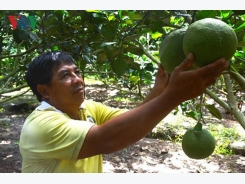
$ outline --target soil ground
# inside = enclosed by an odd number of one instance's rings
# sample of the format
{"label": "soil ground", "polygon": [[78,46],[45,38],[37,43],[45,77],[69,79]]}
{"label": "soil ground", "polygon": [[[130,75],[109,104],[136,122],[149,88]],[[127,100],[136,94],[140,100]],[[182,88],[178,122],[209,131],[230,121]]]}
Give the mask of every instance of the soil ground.
{"label": "soil ground", "polygon": [[[233,154],[228,156],[220,155],[212,155],[206,159],[198,160],[191,159],[186,156],[182,150],[181,144],[166,140],[161,140],[145,137],[145,138],[126,148],[113,154],[103,155],[104,172],[107,173],[245,173],[245,156]],[[0,114],[0,173],[21,173],[21,156],[19,150],[18,143],[21,130],[24,121],[28,114],[29,113],[16,111],[6,111]],[[108,89],[102,87],[98,89],[98,85],[96,88],[87,86],[86,91],[86,98],[90,98],[98,101],[102,101],[116,107],[118,106],[118,102],[116,102],[112,96],[118,95],[118,90]],[[235,126],[241,128],[239,124],[231,117],[223,113],[224,120],[225,124],[228,124],[233,127]],[[130,102],[120,103],[122,108],[131,108],[136,104],[130,104]],[[241,131],[245,131],[242,128]]]}

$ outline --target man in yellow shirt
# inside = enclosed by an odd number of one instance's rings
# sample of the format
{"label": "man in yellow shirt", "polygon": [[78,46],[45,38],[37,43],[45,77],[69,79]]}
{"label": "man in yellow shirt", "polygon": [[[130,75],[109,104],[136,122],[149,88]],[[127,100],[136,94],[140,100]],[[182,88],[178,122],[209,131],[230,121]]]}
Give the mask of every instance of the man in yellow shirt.
{"label": "man in yellow shirt", "polygon": [[77,66],[73,58],[67,52],[45,52],[34,59],[29,66],[26,75],[26,79],[29,86],[40,102],[40,104],[27,118],[22,128],[19,145],[22,158],[22,172],[65,173],[103,172],[102,159],[102,154],[108,154],[124,148],[138,141],[146,135],[166,116],[177,106],[184,101],[194,98],[202,94],[205,88],[215,83],[216,78],[227,68],[229,62],[224,59],[220,59],[213,63],[205,67],[194,70],[188,70],[191,66],[194,60],[194,56],[190,53],[187,57],[173,72],[170,77],[164,70],[160,64],[154,86],[152,90],[143,102],[136,108],[129,110],[122,110],[109,107],[97,102],[89,101],[84,99],[84,82]]}
{"label": "man in yellow shirt", "polygon": [[93,101],[85,100],[79,109],[79,113],[78,115],[80,120],[71,119],[67,114],[63,113],[46,102],[42,101],[40,106],[38,106],[34,112],[32,112],[26,120],[22,129],[20,146],[23,159],[22,172],[42,172],[46,173],[51,172],[74,172],[72,173],[81,172],[103,172],[102,163],[102,156],[98,155],[84,159],[77,160],[77,158],[83,142],[89,129],[95,124],[100,125],[104,122],[117,115],[121,114],[124,110],[115,109]]}

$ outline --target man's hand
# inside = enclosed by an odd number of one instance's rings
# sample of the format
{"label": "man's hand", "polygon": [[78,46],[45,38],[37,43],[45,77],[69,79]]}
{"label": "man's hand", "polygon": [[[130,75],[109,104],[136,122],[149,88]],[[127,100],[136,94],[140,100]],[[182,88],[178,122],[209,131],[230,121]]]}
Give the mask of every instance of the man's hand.
{"label": "man's hand", "polygon": [[193,70],[188,70],[191,66],[194,61],[194,55],[190,53],[187,57],[179,66],[175,68],[171,75],[166,91],[169,93],[174,94],[178,97],[180,101],[185,101],[196,97],[202,94],[206,88],[215,83],[217,79],[228,66],[229,65],[229,61],[227,61],[223,58],[219,59],[212,63],[204,67]]}
{"label": "man's hand", "polygon": [[159,64],[158,69],[158,71],[156,75],[154,87],[153,88],[143,101],[139,104],[139,106],[153,99],[161,94],[166,88],[168,84],[170,76],[165,70],[162,66],[163,65]]}
{"label": "man's hand", "polygon": [[158,71],[156,75],[155,83],[153,88],[155,88],[161,91],[162,93],[165,90],[168,84],[170,76],[170,73],[169,75],[160,63],[158,66]]}

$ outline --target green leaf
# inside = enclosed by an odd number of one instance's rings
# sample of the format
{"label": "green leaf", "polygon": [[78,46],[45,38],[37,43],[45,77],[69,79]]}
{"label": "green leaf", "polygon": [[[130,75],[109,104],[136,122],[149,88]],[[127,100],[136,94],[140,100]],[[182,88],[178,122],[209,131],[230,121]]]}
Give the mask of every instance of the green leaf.
{"label": "green leaf", "polygon": [[140,70],[140,64],[134,61],[134,58],[126,55],[124,55],[123,58],[126,63],[127,63],[128,69],[136,70]]}
{"label": "green leaf", "polygon": [[126,51],[136,55],[139,55],[140,56],[144,54],[144,53],[143,49],[134,45],[127,45],[125,49]]}
{"label": "green leaf", "polygon": [[55,44],[52,48],[52,51],[58,51],[59,49],[60,48],[56,45]]}
{"label": "green leaf", "polygon": [[236,32],[236,33],[244,30],[245,28],[245,23],[243,23],[243,24],[233,30]]}
{"label": "green leaf", "polygon": [[129,80],[135,84],[140,80],[140,77],[138,76],[130,76]]}
{"label": "green leaf", "polygon": [[81,29],[82,26],[78,24],[73,24],[75,25],[71,25],[71,28],[77,29]]}
{"label": "green leaf", "polygon": [[221,11],[221,15],[222,19],[225,19],[229,17],[232,12],[233,11],[227,10],[221,10],[220,13]]}
{"label": "green leaf", "polygon": [[108,17],[108,19],[109,21],[114,20],[116,19],[114,14],[110,14]]}
{"label": "green leaf", "polygon": [[[244,54],[245,52],[245,38],[244,36],[242,43],[240,41],[238,44],[238,46],[243,47],[242,48]],[[241,46],[241,45],[242,45],[243,46]]]}
{"label": "green leaf", "polygon": [[157,39],[162,36],[162,33],[156,32],[151,35],[151,36],[153,39]]}
{"label": "green leaf", "polygon": [[197,123],[194,128],[195,131],[201,131],[202,129],[202,123],[198,122]]}
{"label": "green leaf", "polygon": [[245,40],[243,41],[238,42],[238,46],[236,47],[245,47]]}
{"label": "green leaf", "polygon": [[123,75],[127,70],[128,68],[127,64],[124,59],[125,58],[119,57],[117,59],[112,61],[112,70],[119,76]]}
{"label": "green leaf", "polygon": [[112,41],[113,41],[114,37],[115,39],[116,33],[115,29],[110,23],[106,23],[108,24],[103,25],[101,29],[101,33],[107,40]]}
{"label": "green leaf", "polygon": [[197,20],[198,20],[206,18],[215,18],[217,14],[218,13],[214,10],[200,10],[202,11],[198,12],[197,16]]}
{"label": "green leaf", "polygon": [[121,53],[121,49],[117,48],[114,48],[106,51],[107,58],[113,60],[118,57]]}
{"label": "green leaf", "polygon": [[80,57],[82,58],[80,58],[76,61],[78,62],[81,69],[84,70],[86,68],[87,62],[84,58]]}
{"label": "green leaf", "polygon": [[222,116],[218,109],[213,105],[205,105],[205,106],[209,111],[212,115],[219,119],[222,119]]}
{"label": "green leaf", "polygon": [[19,42],[20,44],[22,40],[19,38],[19,33],[18,35],[19,31],[20,30],[16,29],[14,30],[13,31],[13,38],[15,42],[19,44]]}
{"label": "green leaf", "polygon": [[202,105],[202,103],[201,105],[200,103],[196,105],[196,110],[199,111]]}
{"label": "green leaf", "polygon": [[195,111],[190,111],[185,113],[186,116],[194,119],[195,120],[197,120],[198,113]]}
{"label": "green leaf", "polygon": [[127,15],[131,18],[129,19],[135,20],[139,20],[143,18],[143,15],[138,13],[132,12],[131,12]]}
{"label": "green leaf", "polygon": [[103,62],[107,61],[108,58],[107,57],[106,53],[102,52],[104,53],[99,53],[97,57],[97,61],[99,62]]}
{"label": "green leaf", "polygon": [[234,14],[237,15],[241,15],[245,14],[245,10],[233,10]]}
{"label": "green leaf", "polygon": [[97,13],[101,11],[99,10],[86,10],[86,12],[88,12],[93,13],[91,12]]}
{"label": "green leaf", "polygon": [[163,26],[161,21],[153,21],[152,20],[151,25],[152,32],[158,32],[156,33],[161,32],[159,33],[163,32],[163,27],[162,29]]}
{"label": "green leaf", "polygon": [[131,19],[127,19],[125,22],[126,24],[131,25],[133,24],[133,21]]}
{"label": "green leaf", "polygon": [[29,31],[23,30],[19,30],[18,35],[21,40],[29,40],[30,39],[30,35]]}

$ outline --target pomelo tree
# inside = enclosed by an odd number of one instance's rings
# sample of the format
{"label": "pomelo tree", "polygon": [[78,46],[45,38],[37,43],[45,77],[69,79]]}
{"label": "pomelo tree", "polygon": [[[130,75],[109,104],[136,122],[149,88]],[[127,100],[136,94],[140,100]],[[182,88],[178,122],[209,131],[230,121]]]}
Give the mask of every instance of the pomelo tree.
{"label": "pomelo tree", "polygon": [[[231,61],[231,65],[228,72],[223,74],[214,87],[206,89],[206,94],[213,99],[216,103],[234,116],[244,129],[245,123],[244,116],[237,106],[238,102],[244,98],[238,95],[245,91],[244,67],[245,27],[244,18],[245,20],[245,11],[235,10],[167,10],[87,10],[50,10],[32,11],[2,10],[0,13],[0,26],[1,30],[0,37],[0,69],[0,96],[1,94],[0,105],[17,96],[5,97],[4,94],[22,89],[20,95],[22,95],[28,91],[24,78],[26,67],[31,60],[37,55],[45,51],[52,50],[63,50],[69,52],[77,61],[79,66],[83,73],[84,77],[91,75],[95,76],[103,81],[106,85],[114,85],[120,88],[123,86],[128,88],[128,92],[132,92],[144,99],[144,95],[141,92],[141,86],[149,86],[153,83],[156,70],[159,63],[159,46],[163,40],[171,31],[187,27],[197,20],[205,18],[215,18],[220,19],[225,22],[235,30],[239,43],[235,54]],[[182,104],[181,106],[185,115],[195,118],[194,110],[186,108],[186,104],[194,102],[190,101]],[[206,106],[215,117],[222,118],[215,105],[207,105]],[[220,98],[216,92],[217,90],[225,94],[226,99]]]}

